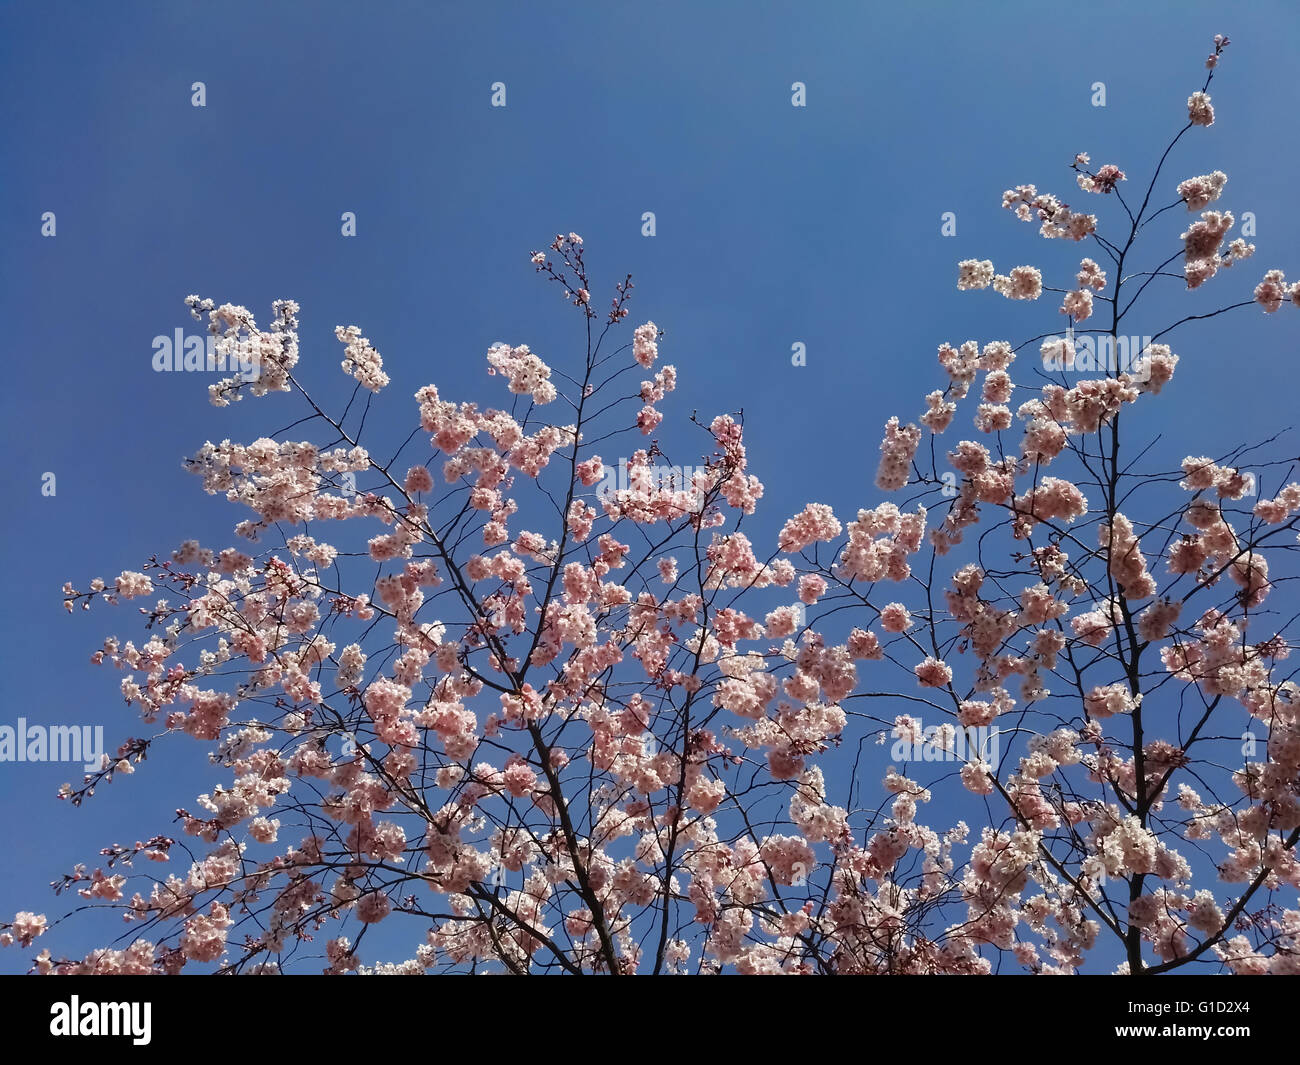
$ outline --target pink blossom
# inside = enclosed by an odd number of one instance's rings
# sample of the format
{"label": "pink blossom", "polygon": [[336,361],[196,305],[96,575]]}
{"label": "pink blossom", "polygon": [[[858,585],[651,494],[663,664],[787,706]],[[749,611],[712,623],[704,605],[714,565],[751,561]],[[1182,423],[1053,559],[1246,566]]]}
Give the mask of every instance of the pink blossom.
{"label": "pink blossom", "polygon": [[373,392],[378,392],[389,383],[389,377],[383,370],[382,358],[365,337],[361,336],[359,328],[355,326],[338,326],[335,330],[336,338],[346,346],[345,357],[342,362],[342,369],[353,377],[364,387]]}
{"label": "pink blossom", "polygon": [[815,574],[806,574],[799,579],[798,590],[798,595],[801,602],[807,605],[813,605],[825,593],[827,586],[825,579]]}
{"label": "pink blossom", "polygon": [[903,487],[909,478],[911,461],[920,443],[920,431],[913,425],[900,428],[898,417],[892,417],[887,423],[885,437],[881,444],[881,459],[876,478],[877,486],[886,491],[893,491]]}
{"label": "pink blossom", "polygon": [[1206,126],[1213,124],[1214,118],[1214,110],[1211,104],[1211,97],[1202,91],[1198,91],[1188,98],[1187,102],[1189,115],[1189,120],[1193,125]]}
{"label": "pink blossom", "polygon": [[658,354],[657,341],[660,331],[654,322],[647,322],[634,330],[634,357],[641,366],[648,368],[652,366]]}
{"label": "pink blossom", "polygon": [[1283,271],[1273,270],[1265,274],[1263,281],[1256,287],[1254,294],[1255,301],[1261,305],[1266,312],[1272,313],[1279,309],[1287,297],[1289,290],[1285,283]]}
{"label": "pink blossom", "polygon": [[953,676],[951,668],[943,662],[930,655],[913,669],[922,687],[944,687],[951,683]]}
{"label": "pink blossom", "polygon": [[895,602],[888,604],[882,608],[880,618],[882,628],[891,633],[900,633],[905,632],[912,626],[912,618],[910,613],[903,604]]}
{"label": "pink blossom", "polygon": [[1188,210],[1199,210],[1218,199],[1226,185],[1227,175],[1217,170],[1209,174],[1186,179],[1178,185],[1178,195],[1187,202]]}
{"label": "pink blossom", "polygon": [[987,288],[992,282],[995,272],[993,264],[990,260],[971,260],[963,260],[958,264],[960,273],[958,284],[958,290],[981,289]]}
{"label": "pink blossom", "polygon": [[29,911],[18,911],[12,923],[12,932],[14,937],[21,946],[26,947],[30,946],[35,939],[45,933],[47,921],[45,915],[33,913]]}

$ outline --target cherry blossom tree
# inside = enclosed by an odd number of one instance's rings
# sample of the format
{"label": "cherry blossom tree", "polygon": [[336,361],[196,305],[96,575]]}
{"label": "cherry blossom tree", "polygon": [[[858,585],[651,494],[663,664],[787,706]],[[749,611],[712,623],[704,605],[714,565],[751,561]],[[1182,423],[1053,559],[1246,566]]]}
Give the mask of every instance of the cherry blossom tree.
{"label": "cherry blossom tree", "polygon": [[[1147,320],[1141,296],[1154,285],[1233,286],[1254,251],[1221,208],[1226,174],[1169,176],[1178,143],[1215,119],[1209,88],[1228,39],[1218,36],[1181,128],[1136,196],[1124,171],[1075,156],[1072,179],[1099,215],[1026,184],[1003,193],[1003,206],[1061,248],[1084,243],[1063,268],[962,261],[956,287],[1031,303],[1059,295],[1064,332],[940,345],[936,385],[915,422],[890,419],[881,444],[875,505],[847,519],[814,502],[787,520],[774,542],[753,542],[742,528],[765,492],[748,462],[739,412],[688,422],[699,452],[674,465],[656,438],[678,372],[659,360],[667,336],[649,320],[624,339],[633,285],[625,278],[601,313],[580,236],[560,235],[531,261],[582,318],[585,358],[553,367],[525,345],[494,344],[485,357],[498,407],[418,389],[419,428],[392,460],[367,451],[361,427],[388,380],[380,354],[356,326],[337,328],[355,400],[336,418],[315,402],[299,366],[297,304],[278,301],[264,330],[245,307],[189,298],[230,363],[257,368],[211,386],[215,406],[284,391],[298,398],[315,438],[206,443],[187,463],[204,488],[241,508],[237,547],[184,542],[171,556],[64,593],[68,610],[141,599],[148,637],[106,640],[92,661],[113,671],[145,730],[62,797],[77,805],[180,733],[208,746],[221,781],[179,813],[173,833],[111,848],[55,885],[128,920],[128,933],[79,959],[41,950],[39,973],[247,972],[814,973],[1162,972],[1187,967],[1246,973],[1300,973],[1300,687],[1287,676],[1287,616],[1270,601],[1298,547],[1300,484],[1260,447],[1148,469],[1143,411],[1178,399],[1170,332],[1196,318],[1300,306],[1300,284],[1271,269],[1247,297],[1170,324]],[[29,948],[58,923],[27,911],[0,927],[5,944]],[[1178,247],[1153,222],[1171,210],[1188,218]],[[883,774],[868,764],[873,742],[901,752]],[[397,936],[409,945],[398,963],[368,950]],[[1119,343],[1130,330],[1154,330],[1135,351]]]}

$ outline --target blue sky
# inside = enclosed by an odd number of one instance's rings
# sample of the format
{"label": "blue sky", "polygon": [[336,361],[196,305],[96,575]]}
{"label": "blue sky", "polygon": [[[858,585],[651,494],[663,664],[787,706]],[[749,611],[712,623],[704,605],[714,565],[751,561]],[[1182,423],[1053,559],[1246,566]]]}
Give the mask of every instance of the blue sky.
{"label": "blue sky", "polygon": [[[265,435],[302,414],[284,395],[215,410],[203,375],[154,373],[152,338],[195,327],[181,302],[190,293],[249,306],[264,325],[276,297],[301,303],[302,369],[328,402],[347,396],[333,326],[355,322],[375,342],[393,379],[379,431],[404,436],[415,424],[414,389],[434,380],[446,396],[496,402],[481,359],[493,340],[526,343],[558,366],[580,354],[574,316],[533,272],[527,256],[561,230],[583,234],[602,303],[624,273],[634,274],[633,323],[652,318],[667,331],[659,350],[681,375],[668,419],[744,409],[751,465],[768,490],[748,534],[762,544],[807,500],[830,503],[842,517],[881,499],[873,484],[881,426],[892,413],[913,420],[941,376],[933,355],[940,341],[1020,339],[1060,327],[1055,298],[1026,306],[955,288],[956,262],[970,257],[1041,265],[1052,284],[1072,275],[1081,249],[1043,241],[999,207],[1002,189],[1029,181],[1083,206],[1067,165],[1082,150],[1143,180],[1181,122],[1216,31],[1233,38],[1212,90],[1219,121],[1184,138],[1161,182],[1163,204],[1179,179],[1221,168],[1231,175],[1223,205],[1257,214],[1257,257],[1189,295],[1171,283],[1136,333],[1246,297],[1267,267],[1298,268],[1294,57],[1300,53],[1300,22],[1291,3],[921,4],[674,2],[650,4],[128,4],[10,3],[0,9],[0,155],[6,162],[0,210],[0,308],[9,334],[3,408],[4,547],[12,565],[2,643],[8,694],[0,719],[103,725],[114,746],[135,724],[111,677],[86,662],[106,634],[140,638],[126,607],[65,616],[59,588],[117,574],[192,537],[224,545],[241,513],[203,492],[179,463],[205,441]],[[62,913],[47,883],[103,846],[169,830],[170,812],[219,779],[189,752],[200,786],[159,757],[75,811],[53,798],[70,766],[0,764],[8,871],[0,886],[0,915],[26,908]],[[1295,322],[1247,308],[1169,337],[1180,362],[1175,401],[1161,405],[1145,429],[1170,435],[1165,466],[1190,453],[1216,454],[1294,423]],[[72,953],[100,940],[83,921],[50,944]],[[1168,212],[1158,249],[1173,250],[1186,212]],[[808,107],[791,107],[791,82],[806,82]],[[341,212],[357,213],[358,236],[340,236]],[[508,107],[488,106],[495,81],[506,82]],[[942,212],[956,212],[957,236],[940,236]],[[207,107],[191,107],[192,82],[206,83]],[[25,967],[20,951],[4,952],[0,971]],[[1095,81],[1107,85],[1107,107],[1089,105]],[[641,236],[643,211],[656,213],[657,236]],[[57,237],[40,235],[45,211],[57,214]],[[793,343],[806,344],[807,366],[790,366]],[[57,495],[41,495],[43,473],[57,475]],[[1119,205],[1088,199],[1104,220]]]}

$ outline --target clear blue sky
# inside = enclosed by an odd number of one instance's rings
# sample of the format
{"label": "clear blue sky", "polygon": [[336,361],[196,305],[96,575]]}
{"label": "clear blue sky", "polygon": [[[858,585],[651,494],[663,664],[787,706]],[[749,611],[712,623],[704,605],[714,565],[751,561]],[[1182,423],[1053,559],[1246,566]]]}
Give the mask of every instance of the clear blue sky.
{"label": "clear blue sky", "polygon": [[[956,262],[971,257],[1043,265],[1051,284],[1073,274],[1081,248],[1043,241],[999,207],[1002,189],[1026,181],[1082,202],[1067,166],[1077,150],[1143,176],[1181,123],[1215,32],[1233,37],[1213,89],[1218,123],[1187,136],[1163,179],[1163,203],[1181,178],[1221,168],[1231,175],[1223,205],[1258,216],[1257,257],[1190,296],[1171,284],[1142,331],[1246,297],[1268,266],[1299,268],[1295,57],[1300,54],[1300,17],[1290,2],[1184,3],[464,3],[5,4],[0,11],[0,304],[7,333],[3,394],[5,551],[11,566],[2,645],[6,694],[0,722],[104,723],[110,745],[141,728],[117,696],[117,676],[86,661],[107,633],[140,639],[129,607],[65,616],[59,587],[121,572],[192,537],[223,546],[241,512],[202,491],[179,463],[207,439],[251,439],[302,414],[284,395],[218,410],[207,405],[205,375],[153,373],[151,339],[195,326],[181,302],[190,293],[247,305],[264,325],[276,297],[302,304],[302,371],[327,398],[346,395],[333,326],[356,322],[382,352],[393,381],[385,410],[398,440],[416,423],[411,392],[432,379],[448,397],[494,402],[481,357],[495,339],[528,344],[558,366],[578,354],[573,315],[533,272],[526,255],[559,231],[583,234],[603,305],[615,280],[634,274],[633,323],[652,318],[667,331],[660,353],[681,375],[667,418],[745,409],[751,464],[768,489],[748,534],[763,545],[804,501],[826,501],[843,517],[880,500],[873,483],[881,426],[892,413],[913,420],[941,376],[933,355],[940,341],[1020,339],[1061,325],[1055,298],[1027,307],[955,288]],[[63,913],[47,883],[103,846],[171,830],[170,812],[220,780],[191,742],[72,810],[53,795],[77,770],[64,765],[0,764],[7,876],[0,878],[0,915],[24,908]],[[1176,396],[1147,428],[1173,434],[1163,465],[1266,435],[1295,422],[1296,324],[1248,308],[1169,339],[1180,356]],[[101,940],[83,921],[43,941],[70,954]],[[1174,248],[1186,213],[1169,212],[1161,251]],[[357,212],[358,237],[340,236],[341,212]],[[0,954],[0,972],[24,967],[25,951]],[[490,86],[506,82],[508,107],[489,107]],[[791,82],[806,82],[808,107],[791,107]],[[1094,81],[1107,83],[1108,107],[1089,106]],[[641,237],[641,212],[656,212],[658,236]],[[943,211],[957,213],[957,237],[939,235]],[[207,107],[190,106],[192,82],[206,83]],[[790,366],[792,343],[807,344],[807,367]],[[57,237],[40,236],[45,211],[57,214]],[[57,474],[57,496],[41,496],[42,473]]]}

